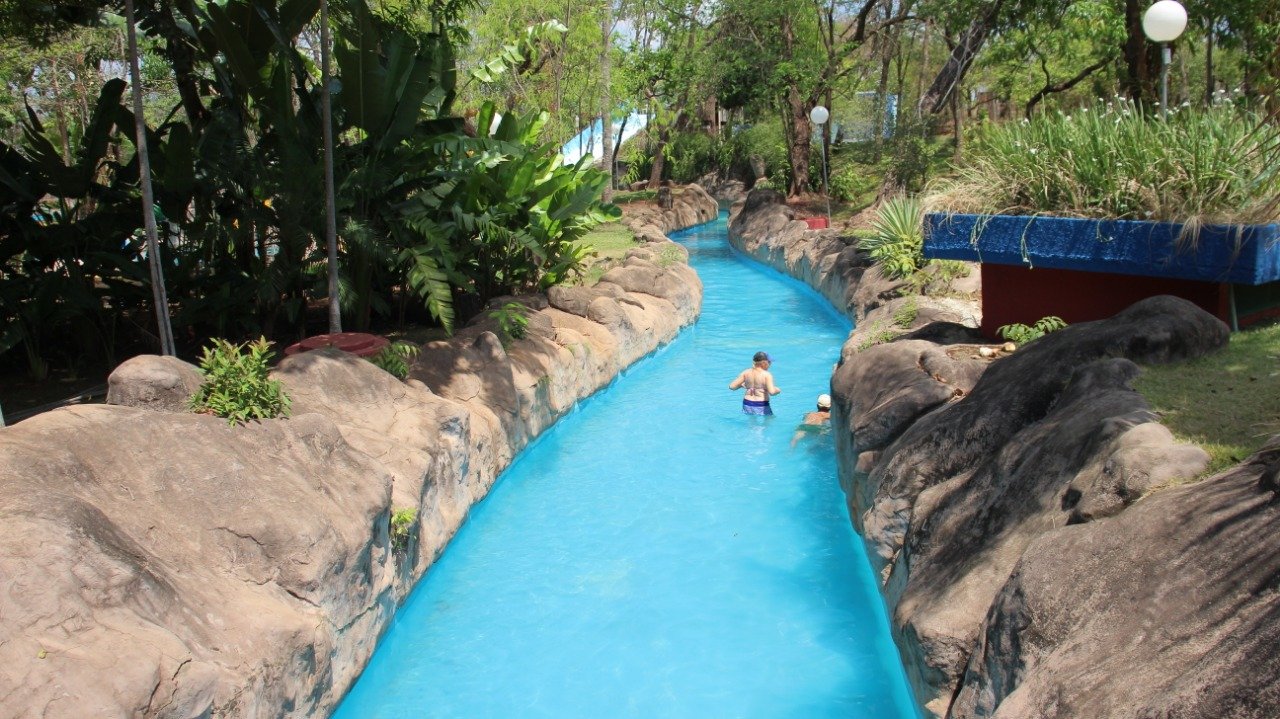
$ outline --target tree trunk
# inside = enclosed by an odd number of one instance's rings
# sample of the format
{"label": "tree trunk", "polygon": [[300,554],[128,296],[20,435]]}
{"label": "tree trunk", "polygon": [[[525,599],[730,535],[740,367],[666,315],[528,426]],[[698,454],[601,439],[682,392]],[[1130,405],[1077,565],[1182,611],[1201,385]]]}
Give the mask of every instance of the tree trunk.
{"label": "tree trunk", "polygon": [[957,88],[955,92],[951,93],[952,98],[951,103],[951,111],[953,123],[954,148],[953,153],[953,159],[957,161],[961,158],[963,139],[963,125],[962,121],[963,115],[961,108],[962,103],[961,88]]}
{"label": "tree trunk", "polygon": [[884,117],[887,104],[887,94],[891,61],[890,53],[882,45],[881,50],[881,66],[874,100],[873,123],[873,163],[879,163],[883,157],[884,137]]}
{"label": "tree trunk", "polygon": [[926,92],[920,99],[918,106],[920,113],[936,114],[947,107],[951,95],[963,80],[977,54],[994,28],[1005,0],[996,0],[982,16],[972,22],[961,35],[950,56]]}
{"label": "tree trunk", "polygon": [[328,312],[330,333],[342,333],[339,291],[338,256],[336,221],[336,211],[330,81],[330,49],[328,0],[321,0],[321,40],[322,66],[321,70],[322,134],[324,165],[324,184],[326,215],[325,233],[328,268]]}
{"label": "tree trunk", "polygon": [[669,140],[670,136],[670,127],[664,126],[659,129],[657,141],[654,146],[653,151],[653,161],[649,180],[648,189],[657,189],[661,184],[662,178],[665,168],[665,147]]}
{"label": "tree trunk", "polygon": [[159,337],[162,355],[170,356],[177,355],[170,321],[168,303],[156,226],[148,147],[147,143],[140,69],[133,0],[126,0],[126,23],[128,36],[130,81],[135,123],[136,151],[139,167],[145,233],[147,238],[148,258]]}
{"label": "tree trunk", "polygon": [[600,60],[602,91],[601,113],[602,117],[602,140],[601,145],[603,160],[609,179],[602,193],[603,202],[611,202],[615,180],[613,144],[612,105],[610,82],[611,70],[612,0],[605,0],[601,23],[602,41]]}
{"label": "tree trunk", "polygon": [[788,190],[788,197],[796,197],[804,193],[809,183],[809,159],[811,144],[811,127],[808,114],[810,105],[802,95],[794,82],[789,89],[787,99],[789,112],[787,119],[789,128],[788,147],[788,159],[791,171],[791,180]]}
{"label": "tree trunk", "polygon": [[1207,107],[1213,105],[1215,86],[1213,51],[1215,39],[1215,32],[1214,27],[1216,20],[1210,19],[1207,24],[1206,41],[1205,89],[1204,102]]}
{"label": "tree trunk", "polygon": [[1142,15],[1146,4],[1138,0],[1125,0],[1126,39],[1124,47],[1125,72],[1121,80],[1121,85],[1124,92],[1133,102],[1142,104],[1150,94],[1150,78],[1147,60],[1147,43],[1142,26]]}

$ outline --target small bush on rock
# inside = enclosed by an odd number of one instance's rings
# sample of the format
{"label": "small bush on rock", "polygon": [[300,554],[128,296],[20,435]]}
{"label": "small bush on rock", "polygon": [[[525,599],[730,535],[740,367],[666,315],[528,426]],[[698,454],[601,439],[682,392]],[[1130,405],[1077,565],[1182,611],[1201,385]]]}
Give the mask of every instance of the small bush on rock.
{"label": "small bush on rock", "polygon": [[875,261],[880,264],[884,275],[892,279],[906,279],[917,271],[924,263],[922,252],[923,244],[922,211],[920,202],[915,197],[899,196],[885,201],[873,223],[874,236],[860,240],[859,246],[868,252]]}
{"label": "small bush on rock", "polygon": [[407,547],[411,529],[417,518],[417,510],[413,508],[402,508],[393,512],[390,519],[390,533],[393,549],[398,552],[404,551]]}
{"label": "small bush on rock", "polygon": [[1030,326],[1019,323],[1001,326],[996,332],[1003,338],[1021,345],[1038,339],[1048,333],[1065,328],[1068,324],[1057,316],[1049,316],[1039,319],[1035,324]]}
{"label": "small bush on rock", "polygon": [[268,377],[270,360],[274,355],[267,340],[263,337],[251,343],[236,344],[224,339],[215,338],[211,347],[204,348],[200,368],[205,380],[190,402],[190,407],[197,412],[208,412],[227,419],[230,424],[234,424],[289,415],[290,401],[279,382]]}
{"label": "small bush on rock", "polygon": [[511,341],[522,339],[527,335],[528,322],[527,309],[521,304],[514,302],[508,302],[499,309],[490,313],[490,317],[497,321],[500,338],[504,347],[508,346]]}
{"label": "small bush on rock", "polygon": [[368,359],[371,363],[399,378],[403,379],[408,376],[411,361],[420,354],[420,348],[413,343],[402,341],[397,341],[385,347],[377,354]]}

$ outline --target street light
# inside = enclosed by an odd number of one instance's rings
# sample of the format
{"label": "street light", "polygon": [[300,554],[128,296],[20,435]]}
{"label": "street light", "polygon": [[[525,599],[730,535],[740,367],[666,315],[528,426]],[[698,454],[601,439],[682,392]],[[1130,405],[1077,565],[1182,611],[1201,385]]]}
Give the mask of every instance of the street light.
{"label": "street light", "polygon": [[809,115],[812,122],[819,126],[820,136],[823,140],[821,156],[822,156],[824,197],[826,201],[826,212],[827,226],[831,227],[831,221],[830,204],[828,186],[828,174],[827,167],[825,134],[823,127],[829,118],[829,112],[824,106],[818,105],[813,108]]}
{"label": "street light", "polygon": [[1176,39],[1184,32],[1187,22],[1187,15],[1183,6],[1175,0],[1159,0],[1145,11],[1142,23],[1144,32],[1151,41],[1160,43],[1162,47],[1161,80],[1161,95],[1160,99],[1162,119],[1167,119],[1167,83],[1168,70],[1171,59],[1171,49],[1168,44]]}

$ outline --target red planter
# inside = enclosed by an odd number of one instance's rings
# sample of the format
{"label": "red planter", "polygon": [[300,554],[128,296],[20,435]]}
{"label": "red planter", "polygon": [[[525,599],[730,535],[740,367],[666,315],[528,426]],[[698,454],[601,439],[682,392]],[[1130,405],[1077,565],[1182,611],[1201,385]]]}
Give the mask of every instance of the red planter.
{"label": "red planter", "polygon": [[289,346],[284,350],[284,354],[288,356],[316,349],[327,347],[334,347],[343,351],[362,357],[369,357],[377,354],[383,348],[389,345],[389,341],[381,336],[365,333],[345,332],[343,333],[316,335]]}
{"label": "red planter", "polygon": [[802,218],[807,224],[809,230],[819,230],[828,228],[828,220],[824,217],[817,217],[813,218]]}

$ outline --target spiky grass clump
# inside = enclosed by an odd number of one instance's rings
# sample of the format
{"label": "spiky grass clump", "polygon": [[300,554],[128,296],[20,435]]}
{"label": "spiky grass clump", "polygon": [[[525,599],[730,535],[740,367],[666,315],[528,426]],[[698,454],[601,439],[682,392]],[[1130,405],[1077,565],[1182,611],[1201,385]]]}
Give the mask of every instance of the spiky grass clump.
{"label": "spiky grass clump", "polygon": [[1224,104],[1206,109],[1178,108],[1165,120],[1122,102],[1068,114],[1051,112],[1028,121],[988,126],[970,148],[954,176],[934,186],[925,204],[929,210],[983,214],[1047,214],[1079,217],[1171,221],[1192,225],[1262,223],[1280,221],[1280,166],[1280,133],[1269,118]]}

